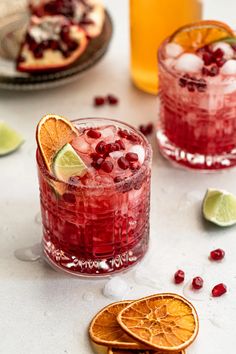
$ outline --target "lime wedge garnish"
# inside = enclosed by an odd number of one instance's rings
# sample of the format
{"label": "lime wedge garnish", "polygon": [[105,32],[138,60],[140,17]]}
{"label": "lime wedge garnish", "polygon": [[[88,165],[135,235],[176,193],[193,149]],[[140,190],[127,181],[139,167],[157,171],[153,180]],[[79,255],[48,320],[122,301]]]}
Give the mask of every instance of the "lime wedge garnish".
{"label": "lime wedge garnish", "polygon": [[222,227],[231,225],[236,224],[236,197],[233,195],[225,191],[213,189],[208,189],[203,202],[203,214],[206,219]]}
{"label": "lime wedge garnish", "polygon": [[225,42],[231,45],[234,44],[236,44],[236,37],[224,37],[226,38],[222,38],[218,40],[213,41],[212,43],[223,42]]}
{"label": "lime wedge garnish", "polygon": [[59,151],[54,158],[52,168],[54,173],[57,178],[65,182],[67,182],[71,176],[83,176],[87,169],[87,167],[83,161],[74,149],[68,142],[67,144],[62,147]]}
{"label": "lime wedge garnish", "polygon": [[8,125],[7,123],[3,122],[0,121],[0,156],[3,156],[11,153],[18,149],[23,143],[24,141],[23,137],[9,126]]}

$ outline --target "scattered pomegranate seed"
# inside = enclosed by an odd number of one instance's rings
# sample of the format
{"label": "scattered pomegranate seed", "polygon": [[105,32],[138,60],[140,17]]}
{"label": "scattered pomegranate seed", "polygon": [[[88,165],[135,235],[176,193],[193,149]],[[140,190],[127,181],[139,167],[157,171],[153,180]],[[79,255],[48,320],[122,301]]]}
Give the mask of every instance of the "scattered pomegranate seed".
{"label": "scattered pomegranate seed", "polygon": [[215,261],[221,260],[223,259],[225,255],[225,251],[224,250],[219,248],[220,249],[216,249],[212,251],[211,250],[210,257],[211,259]]}
{"label": "scattered pomegranate seed", "polygon": [[131,132],[129,135],[128,133],[127,139],[135,143],[138,143],[139,142],[139,138],[133,134]]}
{"label": "scattered pomegranate seed", "polygon": [[93,167],[97,170],[101,168],[101,166],[104,161],[104,159],[100,157],[100,158],[95,161],[92,162],[91,165]]}
{"label": "scattered pomegranate seed", "polygon": [[110,173],[113,169],[113,163],[110,161],[104,161],[101,165],[101,169],[105,172]]}
{"label": "scattered pomegranate seed", "polygon": [[97,139],[101,137],[101,133],[98,131],[93,129],[89,129],[91,130],[88,130],[87,135],[88,136],[94,139]]}
{"label": "scattered pomegranate seed", "polygon": [[94,106],[101,106],[105,104],[105,98],[100,96],[96,96],[94,99]]}
{"label": "scattered pomegranate seed", "polygon": [[100,141],[97,145],[95,149],[97,153],[102,154],[104,154],[106,151],[106,143],[104,141]]}
{"label": "scattered pomegranate seed", "polygon": [[201,277],[197,276],[198,277],[193,278],[192,283],[192,287],[197,290],[201,289],[203,286],[203,279]]}
{"label": "scattered pomegranate seed", "polygon": [[117,162],[118,162],[118,166],[122,169],[125,170],[129,167],[129,163],[126,159],[125,157],[120,157]]}
{"label": "scattered pomegranate seed", "polygon": [[138,154],[136,153],[128,152],[125,156],[126,160],[130,161],[128,162],[133,161],[138,161]]}
{"label": "scattered pomegranate seed", "polygon": [[121,150],[125,150],[125,145],[123,141],[121,140],[116,140],[115,143],[118,144],[119,144]]}
{"label": "scattered pomegranate seed", "polygon": [[107,100],[108,104],[113,105],[117,105],[119,102],[118,98],[111,94],[110,94],[108,95],[107,96]]}
{"label": "scattered pomegranate seed", "polygon": [[143,134],[146,136],[151,134],[153,130],[153,124],[151,123],[146,124],[148,125],[141,125],[140,124],[139,129],[142,133]]}
{"label": "scattered pomegranate seed", "polygon": [[227,288],[225,284],[221,283],[219,284],[218,284],[215,286],[214,287],[212,290],[212,295],[213,297],[217,297],[221,296],[225,293],[227,292]]}
{"label": "scattered pomegranate seed", "polygon": [[178,270],[174,275],[174,280],[176,284],[179,284],[183,282],[185,277],[185,274],[183,270]]}

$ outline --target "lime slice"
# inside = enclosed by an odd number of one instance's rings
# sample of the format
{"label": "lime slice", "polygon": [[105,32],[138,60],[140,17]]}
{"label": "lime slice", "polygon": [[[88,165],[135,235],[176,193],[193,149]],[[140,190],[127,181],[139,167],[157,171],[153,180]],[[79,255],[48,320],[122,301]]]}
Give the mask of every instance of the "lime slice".
{"label": "lime slice", "polygon": [[62,147],[56,155],[53,161],[53,167],[52,165],[53,171],[54,173],[57,178],[65,182],[67,182],[71,176],[82,176],[86,172],[87,168],[83,161],[74,149],[69,143],[66,144]]}
{"label": "lime slice", "polygon": [[18,149],[23,143],[24,141],[23,137],[9,126],[8,125],[7,123],[3,122],[0,121],[0,156],[3,156],[11,153]]}
{"label": "lime slice", "polygon": [[232,225],[236,223],[236,197],[226,191],[213,189],[208,189],[203,202],[203,214],[206,219],[218,225],[223,227]]}
{"label": "lime slice", "polygon": [[224,37],[226,38],[222,38],[219,40],[214,41],[210,44],[220,42],[225,42],[231,45],[236,44],[236,37]]}

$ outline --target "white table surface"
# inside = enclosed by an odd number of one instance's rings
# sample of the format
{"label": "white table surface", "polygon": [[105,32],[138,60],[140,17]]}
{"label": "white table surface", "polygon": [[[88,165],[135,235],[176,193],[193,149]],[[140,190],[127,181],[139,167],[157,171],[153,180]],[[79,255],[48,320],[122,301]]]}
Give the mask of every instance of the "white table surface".
{"label": "white table surface", "polygon": [[[26,142],[18,152],[0,160],[0,354],[92,354],[87,337],[87,326],[93,315],[112,300],[103,296],[102,290],[107,280],[86,280],[70,277],[56,272],[40,260],[33,263],[20,261],[13,255],[16,249],[33,245],[41,240],[41,226],[35,222],[39,212],[38,186],[35,163],[35,127],[40,117],[46,113],[53,112],[72,118],[87,116],[105,116],[125,120],[136,126],[144,121],[156,121],[157,102],[155,97],[147,95],[135,89],[129,81],[128,36],[128,16],[127,1],[107,0],[107,5],[114,19],[115,29],[114,37],[108,54],[102,61],[79,80],[66,86],[45,91],[27,92],[0,91],[0,119],[7,121],[25,136]],[[202,198],[207,187],[224,188],[236,194],[236,170],[213,174],[203,174],[175,169],[159,156],[153,141],[154,153],[152,184],[151,219],[151,242],[150,251],[144,262],[137,268],[121,276],[130,286],[128,298],[132,299],[162,291],[183,294],[183,285],[177,286],[172,283],[172,277],[177,268],[185,269],[187,281],[197,275],[203,276],[205,283],[204,291],[199,295],[192,295],[185,289],[184,294],[194,298],[193,302],[199,312],[200,322],[200,332],[196,341],[188,350],[188,354],[211,354],[234,353],[236,345],[235,327],[236,323],[236,227],[222,230],[206,224],[202,220],[200,207]],[[206,17],[222,19],[234,25],[236,6],[235,0],[206,0]],[[92,106],[93,95],[115,93],[121,100],[119,107],[102,107],[97,109]],[[209,251],[220,246],[226,251],[226,259],[220,264],[213,263],[208,260]],[[225,282],[228,286],[229,292],[221,298],[211,298],[210,289],[218,282]]]}

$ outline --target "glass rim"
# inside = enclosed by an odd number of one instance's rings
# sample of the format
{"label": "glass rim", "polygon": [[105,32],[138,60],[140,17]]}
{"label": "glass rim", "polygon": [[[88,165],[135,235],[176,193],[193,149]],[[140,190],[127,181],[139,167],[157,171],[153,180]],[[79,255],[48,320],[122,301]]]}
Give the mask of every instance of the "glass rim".
{"label": "glass rim", "polygon": [[[171,36],[168,36],[160,45],[157,51],[158,66],[159,65],[160,65],[164,71],[171,75],[173,78],[178,79],[182,78],[184,76],[183,75],[167,67],[168,66],[164,63],[163,56],[164,49],[166,44],[169,43],[169,38],[170,40]],[[220,80],[222,81],[221,82],[211,83],[211,86],[219,86],[223,87],[229,85],[229,81]],[[229,80],[233,78],[236,82],[236,74],[234,75],[225,75],[225,80]],[[191,79],[191,82],[196,83],[196,84],[200,82],[197,80]],[[190,73],[189,76],[194,75],[194,73]],[[202,75],[201,79],[204,79],[204,76]],[[187,72],[184,74],[188,74]],[[207,84],[207,79],[206,82]]]}
{"label": "glass rim", "polygon": [[[114,183],[115,186],[119,187],[126,183],[127,183],[138,177],[144,173],[150,165],[152,160],[152,149],[151,145],[147,139],[143,134],[130,124],[116,119],[100,117],[86,117],[84,118],[78,118],[69,121],[73,123],[88,120],[101,121],[112,122],[112,123],[121,125],[134,131],[137,135],[141,137],[145,144],[144,146],[146,154],[145,155],[145,159],[140,169],[130,176],[120,181],[121,182]],[[59,183],[64,186],[71,186],[79,190],[107,188],[111,188],[112,184],[100,184],[96,186],[82,185],[76,185],[72,183],[64,182],[59,179],[52,174],[47,168],[44,162],[38,147],[37,145],[36,154],[36,159],[37,165],[39,169],[43,176],[47,178],[51,181],[55,183]]]}

